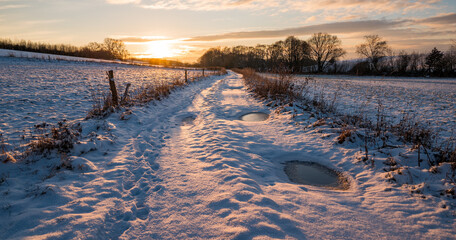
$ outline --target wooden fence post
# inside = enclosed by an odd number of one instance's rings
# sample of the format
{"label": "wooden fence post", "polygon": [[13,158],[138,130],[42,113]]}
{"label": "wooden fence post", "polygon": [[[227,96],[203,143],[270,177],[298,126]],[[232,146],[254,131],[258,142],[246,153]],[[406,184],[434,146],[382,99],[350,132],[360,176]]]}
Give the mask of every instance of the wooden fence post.
{"label": "wooden fence post", "polygon": [[113,70],[109,70],[107,73],[109,81],[111,93],[112,95],[112,103],[114,107],[117,107],[118,105],[118,96],[115,83],[113,79],[114,78],[113,74]]}
{"label": "wooden fence post", "polygon": [[205,74],[205,71],[203,67],[202,71],[202,75],[204,78]]}

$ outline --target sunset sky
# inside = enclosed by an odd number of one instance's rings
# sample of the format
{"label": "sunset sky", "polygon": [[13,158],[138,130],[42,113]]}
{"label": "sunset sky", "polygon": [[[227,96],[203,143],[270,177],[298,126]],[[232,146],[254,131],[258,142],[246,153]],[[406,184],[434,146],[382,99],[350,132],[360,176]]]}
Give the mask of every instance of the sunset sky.
{"label": "sunset sky", "polygon": [[293,35],[306,40],[314,32],[326,32],[339,36],[348,53],[346,58],[355,58],[354,46],[362,42],[362,37],[367,34],[378,34],[386,39],[395,51],[410,50],[426,51],[435,46],[441,50],[446,50],[452,39],[456,39],[456,0],[319,0],[227,0],[223,1],[207,0],[43,0],[0,0],[0,38],[22,39],[54,43],[67,43],[81,46],[93,41],[100,42],[106,37],[110,37],[124,40],[130,52],[139,57],[162,57],[189,62],[196,61],[206,48],[218,46],[269,44]]}

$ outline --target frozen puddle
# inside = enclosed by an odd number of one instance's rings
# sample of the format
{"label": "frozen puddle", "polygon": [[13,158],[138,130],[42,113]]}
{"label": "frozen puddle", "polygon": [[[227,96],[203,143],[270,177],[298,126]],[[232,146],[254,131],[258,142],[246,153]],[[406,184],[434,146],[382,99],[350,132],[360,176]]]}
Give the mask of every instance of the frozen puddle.
{"label": "frozen puddle", "polygon": [[182,126],[189,126],[193,125],[195,118],[195,116],[188,116],[182,119]]}
{"label": "frozen puddle", "polygon": [[269,115],[265,113],[259,112],[250,112],[252,113],[243,114],[245,115],[241,116],[241,120],[246,121],[252,121],[250,122],[257,121],[263,121],[267,119],[268,119]]}
{"label": "frozen puddle", "polygon": [[346,190],[349,188],[348,180],[339,173],[331,169],[320,164],[314,162],[298,161],[289,161],[285,163],[284,170],[290,180],[291,181],[300,184],[311,185],[320,187],[324,187],[333,189]]}

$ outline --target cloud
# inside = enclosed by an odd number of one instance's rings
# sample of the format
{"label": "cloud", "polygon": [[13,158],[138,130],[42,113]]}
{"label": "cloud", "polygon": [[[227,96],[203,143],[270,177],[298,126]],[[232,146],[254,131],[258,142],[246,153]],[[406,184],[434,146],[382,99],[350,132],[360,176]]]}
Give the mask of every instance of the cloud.
{"label": "cloud", "polygon": [[216,11],[238,9],[260,10],[269,8],[279,12],[293,11],[310,12],[315,12],[319,11],[330,12],[345,10],[351,10],[356,9],[359,13],[374,12],[405,12],[415,10],[434,8],[442,0],[321,0],[317,1],[313,0],[227,0],[223,1],[215,0],[106,0],[107,3],[114,4],[136,4],[147,9],[174,9],[198,11]]}
{"label": "cloud", "polygon": [[17,5],[11,4],[8,5],[0,6],[0,10],[14,9],[21,8],[29,7],[28,5],[16,4]]}
{"label": "cloud", "polygon": [[120,5],[123,4],[138,4],[142,1],[140,0],[106,0],[107,3],[112,4]]}
{"label": "cloud", "polygon": [[251,9],[255,10],[275,7],[279,6],[278,1],[270,0],[227,0],[223,1],[213,0],[201,0],[197,1],[193,0],[143,0],[141,6],[142,7],[148,9],[177,9],[181,10],[204,11],[218,11],[222,10],[243,9]]}
{"label": "cloud", "polygon": [[312,16],[308,18],[303,22],[306,23],[314,22],[318,19],[317,18],[316,16]]}
{"label": "cloud", "polygon": [[115,38],[124,41],[122,42],[133,43],[144,43],[156,41],[169,40],[169,38],[162,36],[144,36],[140,37],[132,36],[126,36],[122,37],[117,37]]}
{"label": "cloud", "polygon": [[422,9],[427,9],[431,8],[436,4],[440,2],[440,0],[322,0],[318,1],[310,0],[305,1],[289,1],[290,4],[294,9],[298,9],[304,12],[312,12],[318,10],[328,11],[335,10],[348,10],[353,11],[355,8],[357,12],[376,12],[380,11],[385,12],[405,12],[413,10]]}
{"label": "cloud", "polygon": [[48,20],[33,20],[25,21],[24,24],[29,25],[45,25],[55,23],[61,22],[64,20],[58,19],[52,19]]}
{"label": "cloud", "polygon": [[339,22],[306,26],[300,27],[275,30],[250,31],[240,32],[234,32],[216,35],[199,36],[188,39],[185,41],[213,41],[229,39],[243,39],[266,38],[272,38],[283,37],[293,35],[297,36],[308,35],[318,32],[327,32],[333,34],[338,34],[360,32],[364,32],[374,30],[386,29],[396,27],[402,25],[406,21],[397,21],[375,20],[368,20],[366,21],[357,21]]}
{"label": "cloud", "polygon": [[456,13],[448,13],[450,14],[445,14],[437,16],[421,19],[417,21],[418,23],[433,24],[439,24],[443,25],[448,24],[456,24]]}

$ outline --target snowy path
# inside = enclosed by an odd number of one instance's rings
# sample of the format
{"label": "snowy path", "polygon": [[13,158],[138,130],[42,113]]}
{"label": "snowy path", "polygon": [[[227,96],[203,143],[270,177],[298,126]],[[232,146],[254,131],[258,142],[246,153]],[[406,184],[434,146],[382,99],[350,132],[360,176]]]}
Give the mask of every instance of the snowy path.
{"label": "snowy path", "polygon": [[[127,122],[112,121],[113,134],[117,137],[116,143],[105,152],[97,151],[83,155],[94,164],[93,171],[82,175],[79,182],[62,185],[60,195],[68,194],[68,199],[72,199],[56,209],[50,210],[35,223],[37,227],[15,234],[9,231],[10,237],[39,236],[55,236],[59,238],[186,239],[247,239],[258,238],[303,239],[451,239],[455,233],[455,220],[430,200],[414,198],[399,189],[393,188],[363,164],[354,164],[351,157],[357,149],[352,150],[338,147],[331,141],[314,132],[304,130],[292,122],[287,115],[272,114],[265,122],[245,122],[238,120],[242,114],[254,111],[270,111],[263,104],[250,96],[243,87],[240,75],[230,72],[227,76],[217,77],[193,84],[155,106],[136,109],[133,117]],[[290,183],[283,171],[282,163],[287,160],[307,160],[316,161],[345,172],[352,182],[349,191],[337,191]],[[182,120],[190,116],[196,117],[193,124],[182,124]],[[13,227],[10,231],[21,230]]]}
{"label": "snowy path", "polygon": [[[332,154],[343,155],[317,139],[306,139],[298,128],[283,119],[272,119],[268,121],[251,123],[237,120],[242,114],[252,111],[267,111],[263,105],[247,94],[238,75],[231,73],[228,77],[217,82],[198,96],[189,107],[177,113],[172,122],[178,123],[183,117],[192,115],[196,117],[194,126],[184,126],[173,130],[157,160],[160,167],[158,175],[163,181],[154,187],[159,190],[148,196],[144,204],[150,211],[144,222],[137,222],[122,236],[129,237],[176,238],[180,239],[195,238],[227,238],[248,239],[259,236],[278,238],[336,238],[400,238],[416,236],[422,236],[424,230],[417,223],[418,219],[405,219],[411,210],[420,206],[413,200],[395,193],[382,191],[389,186],[372,186],[374,183],[365,183],[361,186],[354,185],[352,191],[344,192],[332,191],[291,184],[282,172],[284,159],[302,159],[306,155],[313,153],[320,155],[316,160],[327,155],[330,159]],[[360,181],[369,176],[359,176]]]}

